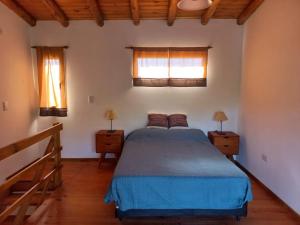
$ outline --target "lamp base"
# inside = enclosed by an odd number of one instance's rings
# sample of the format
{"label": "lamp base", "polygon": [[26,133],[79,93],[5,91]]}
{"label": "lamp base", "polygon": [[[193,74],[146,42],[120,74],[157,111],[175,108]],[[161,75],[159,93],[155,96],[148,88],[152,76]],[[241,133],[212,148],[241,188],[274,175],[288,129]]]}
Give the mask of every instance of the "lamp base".
{"label": "lamp base", "polygon": [[219,135],[226,135],[226,132],[222,131],[216,131],[218,130],[214,131]]}
{"label": "lamp base", "polygon": [[106,131],[109,133],[113,133],[117,130],[110,130]]}

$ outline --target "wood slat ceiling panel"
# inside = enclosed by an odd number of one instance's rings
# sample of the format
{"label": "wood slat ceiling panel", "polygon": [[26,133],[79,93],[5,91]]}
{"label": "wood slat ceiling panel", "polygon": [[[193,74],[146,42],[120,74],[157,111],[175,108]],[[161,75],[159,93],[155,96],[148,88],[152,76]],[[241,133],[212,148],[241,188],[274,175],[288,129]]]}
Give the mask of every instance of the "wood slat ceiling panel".
{"label": "wood slat ceiling panel", "polygon": [[150,18],[157,19],[164,19],[167,17],[168,11],[168,0],[141,0],[139,1],[140,17],[143,19],[152,19]]}
{"label": "wood slat ceiling panel", "polygon": [[222,0],[219,5],[213,17],[213,18],[224,19],[233,19],[238,18],[238,17],[242,11],[246,8],[251,1],[252,0],[234,0],[236,1],[230,0]]}
{"label": "wood slat ceiling panel", "polygon": [[24,8],[35,18],[39,20],[54,20],[54,19],[51,15],[49,11],[44,5],[41,1],[23,0],[18,0],[18,3]]}
{"label": "wood slat ceiling panel", "polygon": [[[126,19],[131,20],[131,15],[130,0],[97,0],[105,20]],[[70,20],[93,20],[95,19],[89,8],[88,1],[86,0],[56,0],[57,3]],[[169,0],[139,0],[139,14],[141,19],[167,19],[168,16]],[[236,19],[252,0],[222,0],[218,6],[212,18],[223,19]],[[43,4],[42,0],[14,0],[16,1],[37,20],[55,20],[47,7]],[[200,19],[205,10],[195,11],[183,11],[178,8],[176,18],[193,18]]]}
{"label": "wood slat ceiling panel", "polygon": [[84,20],[89,19],[93,19],[88,4],[86,0],[55,0],[70,20],[78,20],[80,19]]}
{"label": "wood slat ceiling panel", "polygon": [[130,3],[129,0],[98,0],[99,4],[104,16],[104,18],[109,20],[112,19],[131,19],[130,7]]}

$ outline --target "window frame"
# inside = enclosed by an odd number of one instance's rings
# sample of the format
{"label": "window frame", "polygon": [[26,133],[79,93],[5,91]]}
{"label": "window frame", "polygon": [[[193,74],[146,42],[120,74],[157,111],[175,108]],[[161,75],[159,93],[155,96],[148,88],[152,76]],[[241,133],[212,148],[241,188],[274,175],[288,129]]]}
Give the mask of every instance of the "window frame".
{"label": "window frame", "polygon": [[[133,50],[132,73],[133,86],[156,87],[207,87],[207,74],[208,54],[208,50],[212,47],[208,46],[209,47],[128,47]],[[203,65],[204,67],[203,78],[174,78],[170,77],[170,73],[169,71],[168,78],[142,78],[138,77],[137,60],[138,58],[137,53],[138,51],[151,52],[168,51],[168,60],[170,63],[170,52],[177,52],[175,51],[184,52],[197,52],[204,57],[201,58],[204,59]],[[168,69],[170,72],[170,64],[169,62]]]}
{"label": "window frame", "polygon": [[[33,48],[36,48],[38,80],[39,86],[39,100],[40,116],[54,116],[63,117],[67,116],[67,110],[68,112],[67,104],[65,72],[65,62],[64,47],[57,47],[39,46]],[[55,64],[58,63],[58,71],[55,71]],[[50,93],[50,88],[52,90]]]}

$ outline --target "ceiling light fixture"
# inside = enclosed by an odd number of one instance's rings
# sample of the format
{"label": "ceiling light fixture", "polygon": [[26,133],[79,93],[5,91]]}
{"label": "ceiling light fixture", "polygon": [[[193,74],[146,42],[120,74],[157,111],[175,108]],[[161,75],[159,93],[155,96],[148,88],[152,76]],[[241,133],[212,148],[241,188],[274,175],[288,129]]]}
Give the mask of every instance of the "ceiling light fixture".
{"label": "ceiling light fixture", "polygon": [[185,11],[189,11],[202,10],[208,8],[212,4],[212,0],[180,0],[177,5],[178,8]]}

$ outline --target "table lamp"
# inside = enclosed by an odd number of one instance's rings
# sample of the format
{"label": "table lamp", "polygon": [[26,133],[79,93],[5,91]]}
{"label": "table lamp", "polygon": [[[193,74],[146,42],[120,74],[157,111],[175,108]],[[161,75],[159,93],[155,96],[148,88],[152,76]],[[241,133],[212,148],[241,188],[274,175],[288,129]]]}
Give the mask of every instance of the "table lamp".
{"label": "table lamp", "polygon": [[223,111],[217,111],[219,112],[215,112],[213,119],[216,121],[220,122],[220,128],[221,130],[216,132],[218,132],[218,133],[222,135],[225,134],[222,130],[222,123],[223,121],[227,121],[228,119],[226,115]]}
{"label": "table lamp", "polygon": [[107,110],[105,114],[105,118],[111,121],[111,128],[109,132],[112,133],[116,131],[112,129],[112,121],[117,118],[116,114],[114,110]]}

